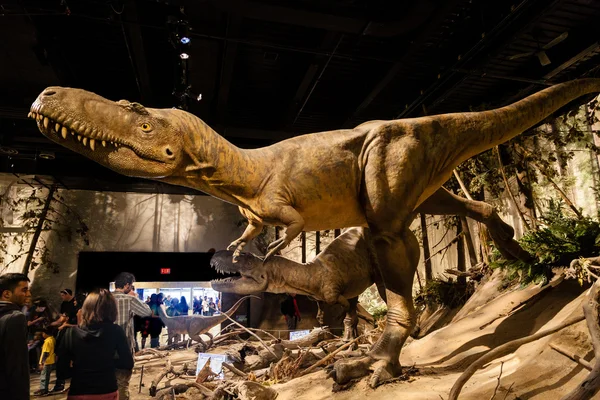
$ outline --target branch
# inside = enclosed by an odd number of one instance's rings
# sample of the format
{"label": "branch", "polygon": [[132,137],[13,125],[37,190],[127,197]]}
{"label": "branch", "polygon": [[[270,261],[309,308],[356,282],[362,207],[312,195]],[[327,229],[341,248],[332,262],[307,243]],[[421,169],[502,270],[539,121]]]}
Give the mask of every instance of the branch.
{"label": "branch", "polygon": [[553,343],[552,342],[549,346],[554,350],[572,360],[578,363],[578,364],[591,371],[593,367],[589,362],[584,359],[583,359],[578,355],[561,348]]}
{"label": "branch", "polygon": [[428,261],[436,255],[446,250],[450,247],[460,239],[460,237],[464,235],[464,231],[460,233],[454,238],[444,247],[433,254],[426,260],[424,261]]}
{"label": "branch", "polygon": [[248,333],[256,338],[263,346],[272,355],[276,358],[278,358],[277,356],[269,346],[258,336],[247,328],[242,325],[233,319],[225,313],[222,314],[227,317],[230,321],[246,331]]}
{"label": "branch", "polygon": [[509,185],[508,180],[505,174],[504,168],[499,151],[499,147],[497,145],[495,148],[499,165],[499,168],[506,188],[523,223],[528,230],[532,230],[528,223],[516,200],[516,199],[511,190]]}
{"label": "branch", "polygon": [[473,374],[484,365],[496,359],[514,351],[523,345],[534,341],[554,333],[574,324],[584,320],[584,316],[577,316],[571,318],[554,328],[544,330],[535,334],[508,342],[490,351],[472,363],[457,380],[451,389],[448,400],[457,400],[462,388]]}
{"label": "branch", "polygon": [[[582,214],[564,192],[545,171],[545,169],[543,168],[532,159],[531,161],[544,176],[552,185],[572,211],[576,214],[579,219],[583,218]],[[531,158],[531,153],[519,145],[514,145],[526,156]]]}
{"label": "branch", "polygon": [[583,310],[594,350],[595,358],[595,364],[592,370],[588,375],[572,392],[565,396],[562,400],[578,400],[591,399],[600,389],[600,319],[598,314],[600,307],[598,300],[600,296],[600,279],[598,278],[589,290],[583,305]]}
{"label": "branch", "polygon": [[340,347],[336,350],[330,353],[325,357],[302,372],[299,376],[303,376],[311,372],[318,367],[324,364],[332,358],[338,353],[343,350],[351,346],[364,336],[364,334],[359,336],[353,340],[347,343]]}

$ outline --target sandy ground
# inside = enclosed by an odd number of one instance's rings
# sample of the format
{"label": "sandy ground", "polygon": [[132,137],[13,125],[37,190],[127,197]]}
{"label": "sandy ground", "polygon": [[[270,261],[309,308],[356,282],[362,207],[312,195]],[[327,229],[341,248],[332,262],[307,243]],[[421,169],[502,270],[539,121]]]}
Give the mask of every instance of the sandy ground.
{"label": "sandy ground", "polygon": [[[581,301],[586,291],[574,281],[564,281],[548,291],[536,286],[514,289],[500,293],[498,289],[500,279],[491,279],[487,284],[482,285],[461,312],[457,314],[451,324],[420,339],[410,341],[403,350],[401,357],[402,366],[414,365],[419,372],[409,380],[387,384],[375,389],[368,388],[364,378],[347,391],[332,393],[332,381],[321,371],[284,383],[272,385],[279,392],[278,400],[360,399],[358,398],[429,400],[447,399],[451,388],[466,366],[489,350],[509,341],[555,326],[571,316],[582,314]],[[559,399],[571,390],[587,376],[588,371],[575,362],[551,349],[550,343],[577,354],[587,360],[592,360],[593,352],[585,322],[581,322],[554,334],[521,347],[513,353],[493,361],[480,370],[466,383],[459,398],[467,400],[490,399],[496,390],[496,399]],[[151,380],[165,365],[164,359],[136,364],[131,383],[132,399],[147,399]],[[175,366],[196,361],[197,355],[191,350],[174,351],[170,357]],[[32,389],[37,389],[39,378],[38,374],[32,378]],[[140,390],[141,365],[144,367],[143,385]],[[63,395],[47,397],[51,399],[65,399]]]}

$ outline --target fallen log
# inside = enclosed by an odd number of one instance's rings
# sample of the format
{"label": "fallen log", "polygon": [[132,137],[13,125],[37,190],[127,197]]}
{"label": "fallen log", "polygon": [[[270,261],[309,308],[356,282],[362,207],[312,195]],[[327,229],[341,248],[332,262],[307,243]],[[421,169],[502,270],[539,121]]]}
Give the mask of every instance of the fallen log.
{"label": "fallen log", "polygon": [[207,388],[202,385],[195,382],[187,382],[185,383],[181,383],[165,387],[156,393],[157,400],[171,399],[175,399],[175,395],[174,397],[173,394],[179,394],[184,393],[191,388],[195,388],[199,390],[202,396],[201,399],[207,398],[211,398],[214,396],[214,392]]}

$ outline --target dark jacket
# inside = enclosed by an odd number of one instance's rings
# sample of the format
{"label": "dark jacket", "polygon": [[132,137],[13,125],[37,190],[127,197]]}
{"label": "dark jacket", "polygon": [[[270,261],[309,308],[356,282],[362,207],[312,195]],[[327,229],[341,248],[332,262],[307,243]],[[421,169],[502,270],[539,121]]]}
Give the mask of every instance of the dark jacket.
{"label": "dark jacket", "polygon": [[22,308],[12,303],[1,301],[0,307],[0,397],[13,400],[25,400],[29,399],[30,386],[27,343],[27,325],[25,316],[20,310]]}
{"label": "dark jacket", "polygon": [[110,323],[102,323],[83,328],[77,327],[67,328],[57,352],[59,358],[64,357],[73,361],[72,377],[69,395],[98,394],[104,394],[111,393],[117,390],[117,383],[115,375],[115,369],[132,370],[134,362],[125,333],[120,326]]}

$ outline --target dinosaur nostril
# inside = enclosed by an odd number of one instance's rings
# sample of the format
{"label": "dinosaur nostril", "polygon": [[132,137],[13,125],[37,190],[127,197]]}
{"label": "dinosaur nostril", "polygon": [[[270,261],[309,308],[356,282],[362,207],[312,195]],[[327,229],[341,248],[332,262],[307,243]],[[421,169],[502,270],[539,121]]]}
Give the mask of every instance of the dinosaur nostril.
{"label": "dinosaur nostril", "polygon": [[51,96],[57,93],[55,92],[57,91],[51,90],[46,90],[48,91],[44,91],[43,95],[46,96]]}
{"label": "dinosaur nostril", "polygon": [[173,157],[173,153],[171,149],[170,148],[166,148],[165,153],[166,151],[167,156],[171,157],[172,155]]}

